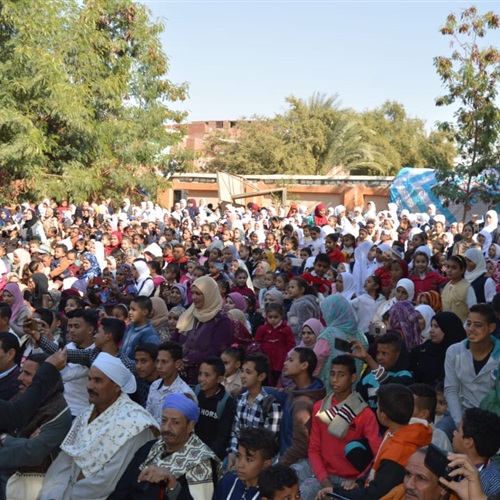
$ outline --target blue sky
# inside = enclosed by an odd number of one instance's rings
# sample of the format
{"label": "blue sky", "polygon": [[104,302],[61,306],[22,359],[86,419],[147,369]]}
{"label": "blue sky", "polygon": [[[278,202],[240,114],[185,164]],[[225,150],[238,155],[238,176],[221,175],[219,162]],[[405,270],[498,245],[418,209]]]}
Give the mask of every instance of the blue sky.
{"label": "blue sky", "polygon": [[[189,121],[235,119],[257,115],[272,116],[286,109],[285,97],[292,94],[305,99],[316,91],[330,95],[337,93],[343,105],[360,111],[377,107],[387,100],[395,100],[403,103],[409,115],[424,119],[430,129],[437,120],[451,119],[452,110],[434,106],[434,98],[445,92],[433,66],[433,56],[450,54],[449,39],[438,32],[450,12],[457,13],[474,3],[482,14],[490,9],[500,13],[500,2],[468,2],[448,1],[392,2],[358,1],[332,2],[231,1],[145,0],[154,18],[163,20],[166,26],[162,39],[163,49],[170,59],[169,78],[175,82],[189,82],[189,99],[175,107],[189,111]],[[500,46],[500,32],[486,38],[484,43]]]}

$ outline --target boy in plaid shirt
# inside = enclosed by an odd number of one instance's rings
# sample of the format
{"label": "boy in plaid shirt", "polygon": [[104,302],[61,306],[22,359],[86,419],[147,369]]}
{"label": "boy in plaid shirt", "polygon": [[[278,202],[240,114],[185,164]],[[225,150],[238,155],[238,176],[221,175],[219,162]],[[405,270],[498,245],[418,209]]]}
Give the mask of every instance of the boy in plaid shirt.
{"label": "boy in plaid shirt", "polygon": [[242,429],[250,427],[264,427],[273,432],[278,438],[279,434],[282,411],[281,405],[274,398],[263,389],[263,384],[266,379],[269,368],[269,360],[263,353],[250,353],[245,359],[242,368],[242,373],[241,377],[242,385],[247,391],[239,396],[237,400],[236,412],[231,433],[231,438],[228,453],[227,471],[230,471],[234,466],[236,457],[239,433]]}

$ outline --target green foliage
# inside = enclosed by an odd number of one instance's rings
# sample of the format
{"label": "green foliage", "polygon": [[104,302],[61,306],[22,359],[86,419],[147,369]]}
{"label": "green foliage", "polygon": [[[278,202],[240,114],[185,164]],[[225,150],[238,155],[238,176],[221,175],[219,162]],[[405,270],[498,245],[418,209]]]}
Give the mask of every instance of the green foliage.
{"label": "green foliage", "polygon": [[28,0],[4,0],[0,13],[0,176],[4,181],[0,187],[0,199],[11,201],[19,195],[35,199],[45,195],[77,201],[98,196],[121,196],[134,190],[137,184],[153,195],[166,183],[159,173],[165,171],[171,158],[167,148],[181,140],[181,133],[165,133],[166,122],[181,122],[185,115],[168,109],[168,102],[186,98],[186,86],[172,84],[166,77],[169,62],[162,52],[159,36],[164,26],[150,22],[148,9],[130,0],[42,0],[35,2]]}
{"label": "green foliage", "polygon": [[409,118],[403,106],[395,102],[387,102],[380,108],[362,113],[355,113],[350,110],[341,108],[338,97],[315,93],[310,99],[304,100],[291,96],[285,99],[289,106],[288,111],[273,118],[255,117],[251,122],[240,122],[237,136],[230,137],[227,132],[216,132],[207,142],[205,156],[209,159],[203,169],[209,171],[223,170],[238,174],[284,174],[325,175],[333,168],[340,166],[354,175],[395,175],[403,166],[430,167],[451,167],[455,151],[453,144],[444,132],[436,132],[426,135],[423,120]]}
{"label": "green foliage", "polygon": [[447,89],[447,94],[436,99],[436,105],[441,106],[454,104],[459,106],[454,114],[455,123],[445,122],[440,125],[440,129],[452,135],[456,143],[460,161],[453,171],[437,171],[436,176],[440,184],[435,186],[434,192],[444,199],[445,204],[456,203],[464,206],[463,220],[472,203],[479,201],[495,204],[500,202],[499,170],[500,154],[499,148],[500,118],[500,111],[496,103],[500,73],[500,51],[492,46],[481,48],[478,44],[478,40],[486,36],[488,30],[497,30],[500,26],[500,17],[492,12],[480,15],[474,6],[463,11],[459,19],[452,13],[448,17],[445,26],[440,30],[443,35],[451,37],[453,50],[450,57],[435,57],[434,62],[437,72]]}

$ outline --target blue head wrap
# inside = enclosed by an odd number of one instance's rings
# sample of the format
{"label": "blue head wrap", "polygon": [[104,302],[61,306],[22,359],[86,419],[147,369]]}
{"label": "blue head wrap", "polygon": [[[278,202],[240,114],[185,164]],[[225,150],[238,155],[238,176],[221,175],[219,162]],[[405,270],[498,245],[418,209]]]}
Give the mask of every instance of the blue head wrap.
{"label": "blue head wrap", "polygon": [[182,413],[187,417],[188,421],[193,421],[196,423],[198,422],[200,411],[196,403],[191,399],[185,395],[180,393],[174,393],[166,396],[163,403],[162,410],[170,408],[178,411]]}

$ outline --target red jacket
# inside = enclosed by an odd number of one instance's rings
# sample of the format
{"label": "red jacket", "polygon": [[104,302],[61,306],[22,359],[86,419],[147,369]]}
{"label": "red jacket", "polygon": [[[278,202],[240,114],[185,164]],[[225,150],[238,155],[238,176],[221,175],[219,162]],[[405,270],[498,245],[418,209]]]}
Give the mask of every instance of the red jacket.
{"label": "red jacket", "polygon": [[310,286],[314,286],[317,288],[318,292],[324,295],[331,293],[331,283],[328,279],[313,275],[313,274],[309,272],[301,275],[300,277],[306,280],[306,281]]}
{"label": "red jacket", "polygon": [[296,346],[295,339],[292,330],[287,324],[286,320],[283,320],[279,326],[275,328],[267,323],[258,327],[255,337],[255,341],[261,344],[263,353],[270,359],[270,371],[282,371],[288,352]]}
{"label": "red jacket", "polygon": [[327,254],[330,258],[330,262],[335,262],[333,261],[341,262],[345,263],[346,262],[344,254],[337,248]]}
{"label": "red jacket", "polygon": [[430,290],[438,291],[439,287],[444,285],[449,282],[449,278],[444,277],[433,271],[429,271],[422,280],[418,274],[412,274],[408,277],[414,284],[415,290],[414,299],[416,300],[418,296],[421,292],[432,291]]}

